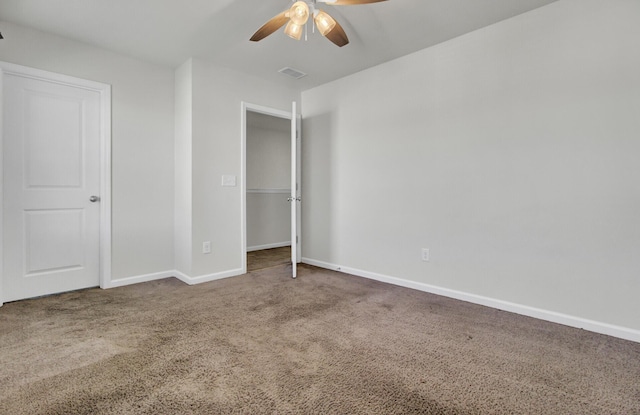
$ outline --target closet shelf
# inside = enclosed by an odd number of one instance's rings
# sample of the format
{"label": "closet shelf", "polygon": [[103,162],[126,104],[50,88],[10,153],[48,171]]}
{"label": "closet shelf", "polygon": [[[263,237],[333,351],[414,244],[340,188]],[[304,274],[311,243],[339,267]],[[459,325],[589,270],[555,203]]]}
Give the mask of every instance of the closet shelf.
{"label": "closet shelf", "polygon": [[247,189],[247,193],[269,194],[287,194],[291,193],[291,189],[273,188],[262,188],[258,189]]}

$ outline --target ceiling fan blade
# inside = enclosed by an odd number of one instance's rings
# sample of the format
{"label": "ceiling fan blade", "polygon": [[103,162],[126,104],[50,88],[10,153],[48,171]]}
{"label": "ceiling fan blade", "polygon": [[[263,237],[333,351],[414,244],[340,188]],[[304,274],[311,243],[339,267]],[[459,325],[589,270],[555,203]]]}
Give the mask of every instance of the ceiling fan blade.
{"label": "ceiling fan blade", "polygon": [[286,10],[271,19],[267,22],[259,29],[258,29],[250,39],[252,41],[256,42],[261,40],[278,30],[281,27],[290,19],[284,15],[289,11]]}
{"label": "ceiling fan blade", "polygon": [[388,0],[334,0],[336,1],[328,0],[318,0],[319,2],[323,2],[329,5],[356,5],[374,3],[378,2],[387,1]]}
{"label": "ceiling fan blade", "polygon": [[335,44],[340,47],[344,46],[350,42],[344,30],[340,24],[336,21],[334,28],[324,36],[328,39]]}

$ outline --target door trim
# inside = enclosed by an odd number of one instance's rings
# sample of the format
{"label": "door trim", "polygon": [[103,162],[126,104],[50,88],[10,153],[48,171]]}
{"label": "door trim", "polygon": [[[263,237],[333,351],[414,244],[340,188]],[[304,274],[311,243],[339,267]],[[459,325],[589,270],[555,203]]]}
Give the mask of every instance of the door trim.
{"label": "door trim", "polygon": [[247,130],[247,112],[251,112],[263,114],[285,119],[290,120],[293,118],[291,112],[276,109],[264,106],[254,104],[242,101],[241,106],[241,177],[241,218],[241,256],[242,260],[241,273],[244,274],[247,272],[247,261],[246,257],[247,247],[246,207],[246,152]]}
{"label": "door trim", "polygon": [[[0,97],[2,93],[5,74],[56,83],[97,92],[100,96],[100,216],[99,283],[101,288],[109,288],[111,284],[111,89],[110,85],[28,67],[0,61]],[[0,235],[3,235],[3,202],[4,198],[3,187],[3,147],[4,141],[3,132],[3,100],[0,100]],[[0,306],[2,305],[4,296],[3,287],[3,238],[0,236]]]}

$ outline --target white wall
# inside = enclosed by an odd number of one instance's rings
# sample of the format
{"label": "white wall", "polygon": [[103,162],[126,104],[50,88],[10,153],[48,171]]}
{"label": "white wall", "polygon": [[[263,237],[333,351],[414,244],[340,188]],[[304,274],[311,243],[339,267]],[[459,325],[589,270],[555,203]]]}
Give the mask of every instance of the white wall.
{"label": "white wall", "polygon": [[192,61],[189,60],[175,70],[175,102],[174,106],[175,112],[175,152],[174,156],[175,180],[175,198],[174,202],[175,216],[174,246],[176,270],[187,275],[191,275],[192,229],[192,152],[193,94]]}
{"label": "white wall", "polygon": [[266,193],[249,192],[246,199],[247,203],[246,211],[247,221],[247,251],[252,251],[287,246],[291,246],[291,225],[290,202],[287,201],[288,194],[284,193]]}
{"label": "white wall", "polygon": [[247,205],[246,217],[247,221],[247,251],[290,245],[291,239],[291,208],[287,198],[290,194],[291,178],[291,121],[286,119],[249,112],[247,118],[246,147],[247,193],[246,201]]}
{"label": "white wall", "polygon": [[[245,253],[242,245],[241,206],[242,197],[240,184],[244,174],[241,167],[241,101],[286,111],[290,110],[292,101],[300,99],[299,93],[284,84],[273,84],[229,69],[216,66],[202,60],[192,59],[193,100],[192,151],[193,158],[192,163],[192,268],[190,277],[196,281],[236,274],[241,270]],[[236,175],[238,185],[234,187],[221,187],[221,175]],[[203,241],[211,241],[212,254],[202,254]]]}
{"label": "white wall", "polygon": [[112,278],[117,279],[173,269],[173,88],[173,70],[157,66],[67,39],[47,34],[6,22],[0,24],[4,38],[0,43],[0,60],[26,66],[104,83],[112,85]]}
{"label": "white wall", "polygon": [[[464,36],[303,93],[303,256],[308,260],[401,279],[524,306],[632,330],[640,331],[640,161],[640,2],[633,0],[563,0]],[[431,262],[421,262],[420,249],[430,248]]]}
{"label": "white wall", "polygon": [[[247,169],[247,189],[289,189],[291,184],[291,121],[287,119],[249,112],[247,118],[247,141],[246,145]],[[258,117],[259,121],[254,121]]]}

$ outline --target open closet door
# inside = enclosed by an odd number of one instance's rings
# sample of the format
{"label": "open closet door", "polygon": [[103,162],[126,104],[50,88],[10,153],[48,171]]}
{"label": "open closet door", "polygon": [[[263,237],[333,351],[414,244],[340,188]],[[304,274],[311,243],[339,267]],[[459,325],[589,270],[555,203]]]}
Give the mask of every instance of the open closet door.
{"label": "open closet door", "polygon": [[297,112],[296,102],[294,101],[292,105],[291,130],[291,194],[289,200],[291,203],[291,247],[292,277],[297,278],[297,263],[300,262],[300,213],[300,169],[300,116]]}

